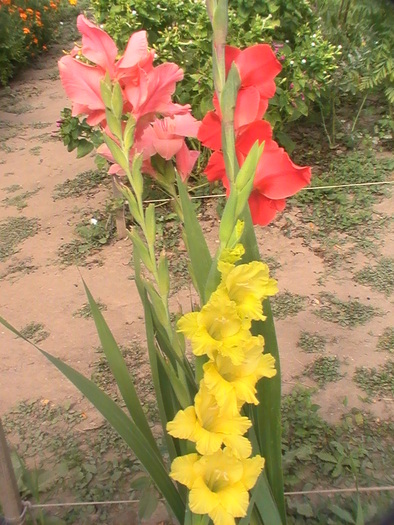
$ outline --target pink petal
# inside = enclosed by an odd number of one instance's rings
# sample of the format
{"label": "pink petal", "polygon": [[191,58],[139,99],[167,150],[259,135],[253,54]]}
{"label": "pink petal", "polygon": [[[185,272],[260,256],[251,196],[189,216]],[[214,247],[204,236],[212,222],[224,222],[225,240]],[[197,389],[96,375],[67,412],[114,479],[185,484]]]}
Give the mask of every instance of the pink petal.
{"label": "pink petal", "polygon": [[146,31],[142,30],[135,33],[130,36],[126,49],[122,57],[119,61],[117,65],[118,68],[131,68],[137,65],[140,61],[145,60],[150,57],[151,54],[149,53],[148,46],[147,35]]}
{"label": "pink petal", "polygon": [[175,90],[175,83],[183,78],[183,72],[176,64],[170,63],[164,63],[155,68],[150,72],[148,74],[148,91],[146,101],[140,107],[136,107],[137,117],[149,113],[162,113],[172,106],[171,97]]}
{"label": "pink petal", "polygon": [[100,83],[103,77],[103,72],[97,68],[80,62],[68,55],[61,58],[58,63],[60,78],[63,86],[68,97],[75,103],[87,106],[90,110],[105,109],[105,106],[101,98]]}
{"label": "pink petal", "polygon": [[87,59],[100,66],[111,75],[112,79],[114,75],[114,67],[116,58],[118,51],[114,42],[110,36],[82,15],[79,15],[77,19],[77,26],[79,31],[82,35],[82,53]]}
{"label": "pink petal", "polygon": [[176,155],[176,163],[177,169],[181,177],[182,181],[186,181],[187,178],[190,174],[198,158],[200,153],[197,151],[189,150],[184,142],[182,146]]}
{"label": "pink petal", "polygon": [[180,136],[196,138],[201,124],[201,122],[197,120],[189,113],[175,115],[172,117],[166,117],[174,123],[173,133]]}
{"label": "pink petal", "polygon": [[153,145],[156,151],[160,156],[166,160],[170,160],[174,155],[178,153],[184,143],[184,139],[179,137],[169,138],[165,139],[156,137],[153,142]]}

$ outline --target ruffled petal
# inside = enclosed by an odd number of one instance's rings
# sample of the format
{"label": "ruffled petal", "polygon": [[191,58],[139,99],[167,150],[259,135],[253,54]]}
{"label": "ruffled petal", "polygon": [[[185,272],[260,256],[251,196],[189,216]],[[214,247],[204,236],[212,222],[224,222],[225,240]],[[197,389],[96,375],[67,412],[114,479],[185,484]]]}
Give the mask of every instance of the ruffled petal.
{"label": "ruffled petal", "polygon": [[119,61],[117,65],[118,69],[132,68],[138,64],[141,61],[145,60],[150,57],[150,54],[148,48],[147,34],[145,30],[144,30],[133,33],[129,39],[126,49],[122,57]]}
{"label": "ruffled petal", "polygon": [[223,152],[215,151],[210,157],[207,165],[204,172],[210,182],[217,180],[222,180],[226,178],[225,164],[224,163]]}
{"label": "ruffled petal", "polygon": [[182,146],[176,155],[176,166],[180,176],[183,182],[185,182],[192,171],[199,156],[201,152],[193,150],[189,150],[184,142],[183,142]]}
{"label": "ruffled petal", "polygon": [[274,80],[282,68],[270,46],[266,44],[258,44],[245,49],[235,57],[235,62],[240,72],[241,82],[241,86],[255,86],[259,91],[262,97],[268,99],[273,97],[275,93],[276,87]]}
{"label": "ruffled petal", "polygon": [[198,140],[206,147],[215,150],[220,150],[222,146],[221,135],[221,122],[219,117],[216,112],[210,110],[203,119],[197,135]]}
{"label": "ruffled petal", "polygon": [[171,469],[170,476],[175,480],[191,489],[196,480],[197,475],[194,469],[194,465],[198,462],[199,458],[198,454],[192,453],[175,458],[171,465]]}
{"label": "ruffled petal", "polygon": [[282,211],[285,207],[286,203],[285,199],[273,200],[268,198],[262,194],[257,190],[253,190],[249,198],[249,205],[251,213],[253,224],[258,224],[264,226],[270,223],[274,219],[277,212]]}
{"label": "ruffled petal", "polygon": [[114,42],[109,35],[87,19],[84,15],[79,15],[77,19],[77,27],[82,36],[82,53],[87,59],[103,68],[104,72],[108,71],[112,79],[114,75],[115,67],[115,62],[118,51]]}

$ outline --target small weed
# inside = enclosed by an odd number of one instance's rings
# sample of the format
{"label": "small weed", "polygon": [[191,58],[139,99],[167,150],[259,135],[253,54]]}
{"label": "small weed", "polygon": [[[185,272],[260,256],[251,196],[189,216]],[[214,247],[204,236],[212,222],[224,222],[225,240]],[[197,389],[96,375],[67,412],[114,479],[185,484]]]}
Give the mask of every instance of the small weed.
{"label": "small weed", "polygon": [[355,383],[369,395],[394,396],[394,361],[390,360],[376,368],[359,367],[356,370],[353,378]]}
{"label": "small weed", "polygon": [[338,323],[342,326],[354,327],[356,326],[365,324],[375,316],[382,315],[382,312],[378,309],[368,305],[365,305],[356,300],[342,301],[337,298],[333,295],[329,293],[324,292],[320,294],[321,307],[319,311],[314,311],[314,314],[327,321]]}
{"label": "small weed", "polygon": [[[92,317],[92,314],[91,309],[89,303],[85,303],[81,308],[77,310],[72,314],[73,316],[74,317],[87,319]],[[97,301],[97,305],[99,309],[99,310],[103,311],[107,310],[107,306],[99,301]]]}
{"label": "small weed", "polygon": [[281,264],[280,263],[276,258],[272,256],[269,256],[265,258],[264,262],[268,265],[270,273],[270,277],[275,276],[276,270],[281,268]]}
{"label": "small weed", "polygon": [[44,330],[44,325],[40,323],[37,323],[33,321],[28,324],[22,328],[21,327],[20,333],[26,338],[34,342],[34,343],[38,343],[44,340],[49,336],[49,332]]}
{"label": "small weed", "polygon": [[387,351],[391,353],[394,353],[394,328],[392,327],[387,327],[379,338],[378,342],[377,349],[381,351]]}
{"label": "small weed", "polygon": [[18,210],[21,210],[28,206],[26,200],[28,199],[40,191],[41,187],[37,187],[35,190],[29,191],[24,192],[18,195],[14,195],[13,197],[7,197],[1,202],[5,203],[2,205],[5,207],[15,206]]}
{"label": "small weed", "polygon": [[316,359],[309,365],[305,368],[304,375],[310,376],[320,387],[324,387],[327,383],[332,382],[338,381],[342,376],[339,371],[340,367],[340,362],[337,356],[321,356]]}
{"label": "small weed", "polygon": [[32,148],[28,151],[33,155],[36,156],[39,156],[42,149],[42,146],[36,146]]}
{"label": "small weed", "polygon": [[22,189],[22,186],[18,184],[13,184],[13,185],[3,188],[7,193],[14,193],[19,190]]}
{"label": "small weed", "polygon": [[391,295],[394,289],[394,258],[381,258],[377,265],[374,267],[369,266],[361,270],[355,274],[354,279],[356,282],[367,285],[376,290],[383,293],[387,296]]}
{"label": "small weed", "polygon": [[78,238],[68,243],[61,245],[58,250],[58,255],[62,264],[66,266],[71,265],[84,265],[88,256],[99,250],[113,238],[115,231],[110,217],[105,217],[99,212],[92,213],[98,219],[85,219],[75,227],[75,232]]}
{"label": "small weed", "polygon": [[291,293],[286,291],[275,296],[272,300],[272,310],[273,314],[276,319],[283,319],[289,316],[294,316],[296,315],[305,308],[306,298],[307,297]]}
{"label": "small weed", "polygon": [[72,197],[78,197],[85,194],[90,194],[109,179],[108,175],[104,171],[98,170],[91,170],[79,174],[73,179],[67,179],[64,183],[56,185],[54,189],[53,196],[54,200],[62,199]]}
{"label": "small weed", "polygon": [[33,272],[38,268],[32,264],[32,259],[33,258],[29,257],[21,260],[16,259],[11,261],[11,263],[6,269],[3,274],[0,274],[0,280],[10,276],[12,276],[18,273],[28,274]]}
{"label": "small weed", "polygon": [[29,219],[25,217],[10,217],[0,222],[0,261],[3,261],[15,253],[19,244],[26,239],[35,235],[38,230],[38,219],[33,218]]}
{"label": "small weed", "polygon": [[305,352],[310,353],[318,353],[324,351],[327,342],[327,338],[317,333],[311,333],[307,331],[302,331],[300,335],[299,341],[297,342],[297,346]]}
{"label": "small weed", "polygon": [[34,129],[44,129],[48,127],[54,125],[50,122],[45,122],[37,121],[39,122],[35,122],[30,126]]}

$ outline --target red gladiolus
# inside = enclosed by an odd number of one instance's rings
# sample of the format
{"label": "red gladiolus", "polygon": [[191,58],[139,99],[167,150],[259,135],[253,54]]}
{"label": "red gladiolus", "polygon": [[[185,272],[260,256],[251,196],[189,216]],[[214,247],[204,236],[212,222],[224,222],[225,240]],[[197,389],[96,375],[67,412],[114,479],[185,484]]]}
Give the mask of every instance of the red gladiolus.
{"label": "red gladiolus", "polygon": [[[243,51],[227,46],[225,58],[227,74],[233,61],[239,72],[241,84],[236,103],[234,118],[235,146],[238,162],[241,167],[255,142],[264,143],[264,150],[254,176],[253,189],[249,199],[249,206],[254,224],[266,225],[273,220],[277,212],[284,210],[286,198],[294,194],[310,182],[312,169],[295,165],[284,150],[272,138],[272,130],[269,123],[261,119],[268,105],[268,101],[275,93],[275,77],[282,69],[270,47],[264,44],[251,47]],[[214,99],[215,111],[208,112],[201,124],[197,137],[205,146],[215,150],[211,156],[204,172],[209,181],[220,180],[229,195],[230,185],[226,173],[221,141],[221,115],[219,103],[215,94]]]}

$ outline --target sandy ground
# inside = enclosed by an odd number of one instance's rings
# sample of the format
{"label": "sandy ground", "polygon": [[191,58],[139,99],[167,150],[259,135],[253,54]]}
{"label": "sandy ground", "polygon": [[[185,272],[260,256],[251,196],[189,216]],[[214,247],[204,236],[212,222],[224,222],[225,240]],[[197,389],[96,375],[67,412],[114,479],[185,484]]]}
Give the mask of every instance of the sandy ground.
{"label": "sandy ground", "polygon": [[[105,316],[119,344],[127,345],[132,340],[144,340],[142,310],[130,268],[131,246],[127,240],[115,242],[103,248],[99,256],[103,265],[92,263],[82,268],[60,266],[57,251],[60,245],[73,240],[73,229],[79,218],[78,209],[99,207],[108,195],[108,189],[103,187],[93,196],[53,201],[54,186],[94,167],[93,157],[77,160],[74,153],[68,153],[60,140],[53,136],[61,109],[68,104],[56,73],[56,56],[49,56],[42,65],[42,69],[31,69],[12,84],[10,91],[1,92],[0,129],[0,222],[10,217],[38,218],[39,232],[18,245],[15,254],[0,263],[0,314],[19,329],[33,321],[43,323],[49,335],[40,346],[89,376],[97,357],[98,340],[93,321],[72,316],[86,301],[80,276],[85,279],[94,296],[107,306]],[[363,404],[364,394],[351,379],[356,366],[379,366],[389,357],[386,352],[375,352],[378,338],[386,327],[394,326],[393,299],[352,281],[352,272],[347,269],[329,273],[322,260],[299,238],[288,238],[282,233],[280,218],[274,225],[258,232],[262,255],[275,257],[281,266],[276,272],[280,290],[308,296],[305,311],[276,323],[281,354],[284,392],[289,391],[296,384],[315,385],[312,379],[302,374],[304,367],[317,356],[300,351],[297,345],[301,331],[318,332],[328,338],[326,354],[338,356],[341,362],[342,379],[319,390],[315,397],[327,419],[334,421],[341,416],[345,396],[349,406],[363,406],[380,417],[393,416],[393,399],[377,399],[371,404]],[[90,424],[94,413],[71,384],[33,348],[15,337],[4,328],[0,328],[0,416],[22,400],[44,398],[55,404],[71,401],[90,413]],[[384,315],[374,318],[363,326],[349,329],[316,317],[313,312],[319,305],[319,294],[326,290],[343,300],[354,299],[380,308]],[[19,211],[3,202],[9,195],[7,188],[16,184],[22,187],[19,192],[40,190],[26,201],[27,207]],[[392,257],[394,253],[393,230],[388,230],[381,253]],[[10,267],[28,259],[35,268],[32,272],[9,273]],[[176,309],[178,303],[187,304],[189,290],[179,291],[172,301]],[[352,270],[362,268],[367,259],[356,253]],[[393,208],[393,199],[387,199],[378,206],[389,214]],[[205,224],[211,230],[210,237],[214,237],[216,218]]]}

